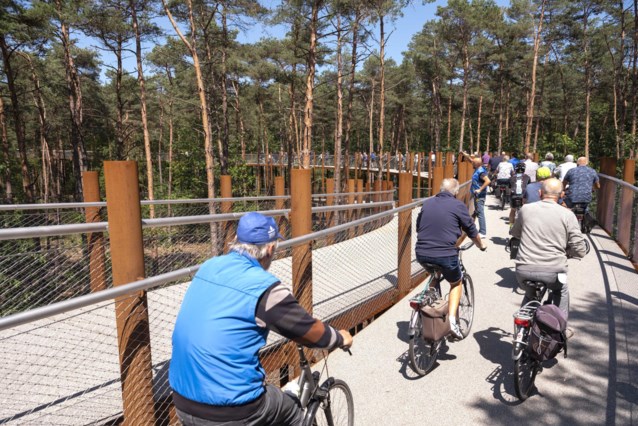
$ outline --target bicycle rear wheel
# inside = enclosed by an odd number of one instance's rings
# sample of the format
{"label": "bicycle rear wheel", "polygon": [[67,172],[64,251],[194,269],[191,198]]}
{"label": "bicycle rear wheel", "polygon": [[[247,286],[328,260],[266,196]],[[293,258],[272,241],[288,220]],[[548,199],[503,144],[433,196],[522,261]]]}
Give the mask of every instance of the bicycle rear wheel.
{"label": "bicycle rear wheel", "polygon": [[501,191],[500,202],[501,200],[501,210],[504,210],[505,205],[506,197],[505,191]]}
{"label": "bicycle rear wheel", "polygon": [[469,274],[464,274],[462,282],[463,290],[459,306],[458,314],[457,318],[458,324],[464,338],[469,335],[473,323],[474,307],[474,291],[473,282]]}
{"label": "bicycle rear wheel", "polygon": [[335,378],[329,389],[325,399],[312,402],[308,409],[308,415],[304,423],[305,426],[354,426],[354,406],[352,394],[348,385],[343,381]]}
{"label": "bicycle rear wheel", "polygon": [[434,342],[430,340],[425,340],[422,335],[422,320],[419,312],[413,311],[411,324],[414,324],[414,335],[410,336],[409,343],[409,356],[412,369],[420,376],[426,375],[432,367],[437,358],[441,341]]}
{"label": "bicycle rear wheel", "polygon": [[527,352],[528,351],[524,350],[520,356],[515,362],[515,366],[514,377],[516,394],[521,401],[526,400],[531,394],[534,387],[534,383],[539,367],[538,361],[534,360]]}

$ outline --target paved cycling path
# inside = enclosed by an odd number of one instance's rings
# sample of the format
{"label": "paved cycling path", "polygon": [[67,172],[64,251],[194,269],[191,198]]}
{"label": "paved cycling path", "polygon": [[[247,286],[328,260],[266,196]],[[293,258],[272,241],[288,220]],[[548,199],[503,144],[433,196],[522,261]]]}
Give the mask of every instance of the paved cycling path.
{"label": "paved cycling path", "polygon": [[410,368],[407,353],[407,330],[410,313],[408,296],[355,336],[352,357],[340,351],[331,354],[328,365],[330,374],[345,380],[353,391],[355,402],[355,425],[420,425],[428,423],[451,425],[481,424],[498,425],[527,424],[629,425],[638,423],[638,278],[633,267],[614,242],[598,227],[591,234],[592,250],[582,261],[570,260],[569,280],[571,297],[570,326],[576,333],[570,341],[568,358],[560,357],[537,377],[536,384],[539,391],[523,403],[519,402],[514,392],[511,350],[512,314],[519,305],[523,295],[514,282],[513,262],[503,248],[508,231],[506,221],[507,211],[496,210],[494,198],[489,196],[487,214],[489,246],[487,253],[472,249],[465,253],[464,262],[474,281],[476,296],[475,322],[470,336],[461,342],[451,343],[443,349],[433,370],[425,377],[417,377]]}

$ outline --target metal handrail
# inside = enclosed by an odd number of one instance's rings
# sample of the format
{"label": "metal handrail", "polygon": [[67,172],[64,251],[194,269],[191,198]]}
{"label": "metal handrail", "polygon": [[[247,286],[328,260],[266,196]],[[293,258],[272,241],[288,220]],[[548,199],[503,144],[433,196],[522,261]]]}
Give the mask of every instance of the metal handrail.
{"label": "metal handrail", "polygon": [[[283,200],[290,199],[290,195],[282,195],[278,196],[264,196],[242,197],[211,198],[189,199],[163,200],[144,200],[140,201],[140,205],[165,205],[212,203],[230,202],[235,203],[247,201],[260,201]],[[100,202],[85,202],[63,203],[29,204],[0,204],[0,211],[33,210],[67,209],[76,208],[99,207],[107,207],[107,202],[104,201]],[[365,195],[386,194],[393,193],[395,190],[386,190],[384,191],[358,192],[353,192],[334,194],[327,193],[321,194],[313,194],[312,198],[331,196],[337,197],[348,195]]]}
{"label": "metal handrail", "polygon": [[638,193],[638,187],[615,177],[614,177],[600,173],[599,172],[599,177],[612,181],[626,188]]}
{"label": "metal handrail", "polygon": [[[199,269],[201,265],[196,265],[126,284],[41,307],[0,318],[0,331],[74,310],[141,291],[151,289],[161,285],[191,276]],[[397,213],[417,207],[425,199],[419,199],[403,206],[340,225],[284,241],[279,244],[279,248],[286,249],[310,241],[328,236],[341,231],[389,216],[393,216]],[[460,185],[460,189],[470,184],[470,181]]]}
{"label": "metal handrail", "polygon": [[[108,222],[98,222],[94,223],[43,226],[0,229],[0,241],[30,238],[36,238],[108,231]],[[214,223],[237,220],[249,212],[238,212],[209,215],[200,215],[150,219],[142,219],[142,229],[170,226],[177,226],[197,224]],[[352,209],[358,209],[378,207],[385,207],[395,204],[390,201],[315,207],[311,209],[313,213],[319,213]],[[277,210],[257,211],[267,216],[284,216],[290,214],[290,209],[281,209]]]}
{"label": "metal handrail", "polygon": [[[161,285],[191,276],[198,270],[201,265],[197,265],[126,284],[41,307],[0,318],[0,331],[74,310],[141,291],[151,289]],[[410,204],[330,228],[287,240],[280,243],[279,248],[283,249],[295,246],[310,241],[322,238],[347,229],[390,216],[394,216],[397,212],[405,210],[411,205],[416,206],[423,200],[418,200]]]}

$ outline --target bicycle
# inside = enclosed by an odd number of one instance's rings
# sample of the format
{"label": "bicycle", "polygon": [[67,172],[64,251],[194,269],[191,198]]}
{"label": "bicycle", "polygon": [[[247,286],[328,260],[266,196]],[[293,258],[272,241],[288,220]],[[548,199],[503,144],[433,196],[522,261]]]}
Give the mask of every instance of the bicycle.
{"label": "bicycle", "polygon": [[[305,355],[303,346],[297,345],[299,356],[301,373],[297,382],[299,389],[298,397],[301,407],[305,412],[302,426],[354,426],[354,406],[352,393],[348,385],[344,381],[329,376],[320,386],[319,381],[322,374],[318,371],[312,371],[309,363]],[[350,353],[350,349],[345,349]]]}
{"label": "bicycle", "polygon": [[509,189],[509,184],[502,183],[498,183],[498,197],[500,200],[500,206],[501,210],[504,210],[506,205],[509,205],[510,201],[507,192]]}
{"label": "bicycle", "polygon": [[[588,214],[587,209],[589,203],[574,203],[571,208],[575,215],[577,219],[582,233],[588,236],[592,230],[591,221],[586,221],[585,218]],[[588,254],[591,248],[589,242],[587,238],[585,238],[586,252]]]}
{"label": "bicycle", "polygon": [[[442,298],[440,284],[443,279],[440,266],[433,264],[424,264],[425,268],[430,274],[422,292],[410,300],[409,304],[413,310],[410,321],[408,334],[409,338],[409,356],[412,369],[420,376],[424,376],[429,372],[437,358],[445,337],[435,341],[424,338],[422,334],[422,326],[421,307],[429,305]],[[462,285],[463,291],[459,306],[457,319],[463,338],[468,336],[473,323],[474,309],[474,290],[472,278],[467,272],[462,263],[462,252],[472,247],[475,243],[471,242],[459,248],[459,261],[462,273]]]}

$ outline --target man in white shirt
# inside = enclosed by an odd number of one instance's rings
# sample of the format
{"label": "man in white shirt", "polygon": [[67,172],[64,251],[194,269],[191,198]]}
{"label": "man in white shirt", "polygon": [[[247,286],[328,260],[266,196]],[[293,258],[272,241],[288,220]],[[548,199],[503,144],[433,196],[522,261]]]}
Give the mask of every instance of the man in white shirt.
{"label": "man in white shirt", "polygon": [[537,163],[533,161],[534,155],[531,153],[527,153],[526,156],[526,160],[524,161],[526,166],[525,169],[525,174],[529,176],[530,178],[530,182],[535,182],[536,180],[536,172],[539,167]]}
{"label": "man in white shirt", "polygon": [[565,155],[565,162],[561,164],[554,169],[554,174],[560,181],[564,181],[563,180],[569,170],[576,167],[578,165],[574,161],[573,155]]}

